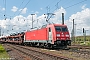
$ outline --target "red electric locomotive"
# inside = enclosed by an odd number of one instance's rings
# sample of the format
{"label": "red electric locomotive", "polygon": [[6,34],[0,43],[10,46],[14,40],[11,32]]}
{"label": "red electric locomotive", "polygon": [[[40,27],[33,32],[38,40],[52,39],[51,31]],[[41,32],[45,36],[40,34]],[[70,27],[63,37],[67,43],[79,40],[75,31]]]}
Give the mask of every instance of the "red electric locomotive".
{"label": "red electric locomotive", "polygon": [[66,25],[54,24],[50,24],[52,25],[47,25],[47,26],[40,29],[29,31],[25,32],[24,39],[23,43],[24,42],[26,45],[28,43],[29,44],[42,46],[53,47],[67,47],[67,45],[71,45],[71,42],[69,33],[68,29]]}
{"label": "red electric locomotive", "polygon": [[67,47],[67,45],[71,45],[71,42],[69,32],[67,26],[62,24],[63,25],[57,24],[51,24],[46,26],[45,26],[39,29],[34,30],[25,32],[20,34],[16,34],[5,37],[0,38],[1,43],[2,42],[6,42],[20,44],[25,44],[34,45],[46,47],[52,48],[53,46],[54,48],[61,47]]}

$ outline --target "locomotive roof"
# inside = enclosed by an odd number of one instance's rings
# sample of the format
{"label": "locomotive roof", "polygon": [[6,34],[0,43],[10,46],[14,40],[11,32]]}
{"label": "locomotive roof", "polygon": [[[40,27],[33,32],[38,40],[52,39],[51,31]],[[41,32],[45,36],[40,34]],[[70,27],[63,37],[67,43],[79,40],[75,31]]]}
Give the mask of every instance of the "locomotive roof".
{"label": "locomotive roof", "polygon": [[28,32],[41,29],[44,28],[46,28],[51,26],[55,27],[53,26],[63,26],[67,27],[67,25],[57,24],[51,24],[47,25],[43,25],[41,28],[35,29],[33,29],[29,31],[26,32]]}
{"label": "locomotive roof", "polygon": [[66,26],[68,25],[56,24],[51,24],[49,25],[46,26]]}
{"label": "locomotive roof", "polygon": [[67,25],[57,24],[52,24],[55,26],[65,26]]}

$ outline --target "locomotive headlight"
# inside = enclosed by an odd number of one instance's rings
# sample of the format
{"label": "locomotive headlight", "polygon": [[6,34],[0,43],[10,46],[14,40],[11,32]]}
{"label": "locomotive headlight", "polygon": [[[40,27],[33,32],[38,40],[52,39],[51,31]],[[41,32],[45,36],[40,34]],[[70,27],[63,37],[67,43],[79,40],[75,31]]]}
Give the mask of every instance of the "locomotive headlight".
{"label": "locomotive headlight", "polygon": [[66,37],[69,37],[69,34],[66,34]]}
{"label": "locomotive headlight", "polygon": [[60,40],[60,38],[57,38],[57,40]]}
{"label": "locomotive headlight", "polygon": [[60,37],[60,34],[55,35],[58,37]]}

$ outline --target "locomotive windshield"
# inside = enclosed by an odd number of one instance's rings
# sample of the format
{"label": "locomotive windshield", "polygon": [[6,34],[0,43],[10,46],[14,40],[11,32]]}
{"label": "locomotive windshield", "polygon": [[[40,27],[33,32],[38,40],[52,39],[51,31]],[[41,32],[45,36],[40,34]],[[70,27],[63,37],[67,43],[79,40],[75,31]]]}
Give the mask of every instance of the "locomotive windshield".
{"label": "locomotive windshield", "polygon": [[67,32],[68,31],[67,27],[59,26],[55,26],[55,30],[59,32],[62,31],[63,32]]}

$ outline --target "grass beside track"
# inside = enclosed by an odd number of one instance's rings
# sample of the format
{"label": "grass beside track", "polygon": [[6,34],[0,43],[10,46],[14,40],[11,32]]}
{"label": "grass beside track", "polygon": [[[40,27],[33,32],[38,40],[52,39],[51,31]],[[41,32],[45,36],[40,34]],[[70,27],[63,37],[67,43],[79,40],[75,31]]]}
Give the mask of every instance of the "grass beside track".
{"label": "grass beside track", "polygon": [[2,45],[1,43],[0,46],[0,60],[6,60],[4,59],[9,60],[9,55],[8,54]]}
{"label": "grass beside track", "polygon": [[74,44],[79,45],[90,46],[90,36],[86,36],[86,40],[84,36],[76,36],[75,38],[75,42],[72,37],[72,45],[76,45]]}

